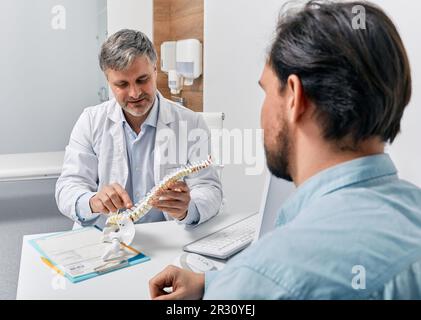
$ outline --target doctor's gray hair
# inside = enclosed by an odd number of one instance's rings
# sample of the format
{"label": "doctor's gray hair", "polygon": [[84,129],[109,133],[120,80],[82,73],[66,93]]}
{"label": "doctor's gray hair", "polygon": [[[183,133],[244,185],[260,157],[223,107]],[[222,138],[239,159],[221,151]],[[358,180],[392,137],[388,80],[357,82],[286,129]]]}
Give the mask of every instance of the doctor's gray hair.
{"label": "doctor's gray hair", "polygon": [[146,55],[151,63],[155,64],[157,60],[157,55],[153,44],[145,34],[139,31],[127,29],[123,29],[110,36],[103,44],[99,56],[99,62],[101,70],[105,72],[107,69],[118,70],[118,71],[127,69],[137,57]]}

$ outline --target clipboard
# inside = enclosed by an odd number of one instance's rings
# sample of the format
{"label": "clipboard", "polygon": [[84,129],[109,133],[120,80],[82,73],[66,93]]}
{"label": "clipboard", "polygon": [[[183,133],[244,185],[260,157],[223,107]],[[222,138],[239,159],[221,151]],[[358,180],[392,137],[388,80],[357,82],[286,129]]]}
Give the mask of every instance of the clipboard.
{"label": "clipboard", "polygon": [[85,227],[85,228],[64,232],[57,233],[35,239],[29,240],[29,243],[46,259],[68,279],[71,283],[76,283],[90,279],[101,275],[144,262],[149,261],[149,257],[132,247],[125,245],[123,247],[123,256],[115,259],[104,262],[101,257],[106,247],[112,244],[102,243],[102,233],[97,227]]}

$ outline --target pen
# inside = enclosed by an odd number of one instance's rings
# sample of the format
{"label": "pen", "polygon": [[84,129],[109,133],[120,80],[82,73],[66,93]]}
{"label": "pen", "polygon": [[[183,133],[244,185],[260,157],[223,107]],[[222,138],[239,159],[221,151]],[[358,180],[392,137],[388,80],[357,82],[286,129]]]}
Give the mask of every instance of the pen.
{"label": "pen", "polygon": [[61,275],[64,276],[64,273],[58,268],[52,264],[50,260],[44,257],[41,257],[41,259],[45,264],[56,272],[56,273]]}
{"label": "pen", "polygon": [[121,243],[122,246],[133,252],[137,254],[141,254],[141,252],[135,249],[134,248],[123,243]]}

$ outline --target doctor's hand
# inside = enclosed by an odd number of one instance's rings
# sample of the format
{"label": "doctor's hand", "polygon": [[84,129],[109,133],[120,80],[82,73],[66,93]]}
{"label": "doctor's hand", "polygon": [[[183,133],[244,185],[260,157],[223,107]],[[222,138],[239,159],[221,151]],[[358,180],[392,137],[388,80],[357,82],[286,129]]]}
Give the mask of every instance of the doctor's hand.
{"label": "doctor's hand", "polygon": [[117,211],[122,208],[130,208],[134,206],[127,192],[121,185],[115,183],[110,185],[105,186],[94,196],[89,200],[89,204],[93,213],[112,213]]}
{"label": "doctor's hand", "polygon": [[[149,287],[151,298],[155,300],[197,300],[203,298],[205,283],[205,277],[203,273],[196,273],[173,266],[167,266],[163,271],[158,274],[149,281]],[[163,289],[172,287],[172,292],[168,293]]]}
{"label": "doctor's hand", "polygon": [[178,181],[172,186],[168,189],[162,191],[151,201],[151,205],[157,209],[163,211],[167,213],[174,218],[178,220],[182,220],[186,217],[189,204],[191,199],[190,196],[190,190],[186,183],[182,181]]}

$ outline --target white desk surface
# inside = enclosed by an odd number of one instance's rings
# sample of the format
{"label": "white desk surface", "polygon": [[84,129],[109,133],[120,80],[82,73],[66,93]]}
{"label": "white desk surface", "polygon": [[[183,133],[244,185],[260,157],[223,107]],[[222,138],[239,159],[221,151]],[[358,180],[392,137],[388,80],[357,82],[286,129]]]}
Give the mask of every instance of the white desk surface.
{"label": "white desk surface", "polygon": [[[43,235],[26,235],[23,239],[17,294],[17,299],[82,299],[86,300],[93,299],[150,299],[148,282],[155,275],[173,262],[175,258],[183,252],[182,247],[186,244],[193,241],[252,214],[254,212],[245,212],[231,213],[225,212],[194,228],[187,229],[173,221],[136,225],[137,232],[133,245],[149,256],[152,260],[96,277],[79,283],[73,284],[65,278],[60,280],[65,286],[55,285],[58,276],[41,261],[39,253],[27,241]],[[221,263],[216,265],[221,268]]]}

